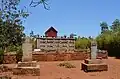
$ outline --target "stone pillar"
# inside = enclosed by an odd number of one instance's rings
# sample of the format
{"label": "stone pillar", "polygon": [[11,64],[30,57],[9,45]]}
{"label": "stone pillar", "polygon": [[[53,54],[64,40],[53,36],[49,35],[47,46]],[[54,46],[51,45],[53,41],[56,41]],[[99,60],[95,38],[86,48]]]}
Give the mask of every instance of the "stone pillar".
{"label": "stone pillar", "polygon": [[97,53],[97,45],[96,41],[92,41],[91,44],[91,59],[96,59]]}
{"label": "stone pillar", "polygon": [[23,54],[22,60],[23,62],[26,61],[32,61],[32,44],[30,42],[30,38],[26,38],[25,42],[22,44]]}
{"label": "stone pillar", "polygon": [[38,65],[36,61],[32,61],[32,44],[30,43],[30,39],[28,36],[22,46],[23,52],[22,62],[18,62],[18,64],[12,69],[14,70],[12,70],[14,75],[29,75],[36,76],[40,76],[40,67],[39,63]]}

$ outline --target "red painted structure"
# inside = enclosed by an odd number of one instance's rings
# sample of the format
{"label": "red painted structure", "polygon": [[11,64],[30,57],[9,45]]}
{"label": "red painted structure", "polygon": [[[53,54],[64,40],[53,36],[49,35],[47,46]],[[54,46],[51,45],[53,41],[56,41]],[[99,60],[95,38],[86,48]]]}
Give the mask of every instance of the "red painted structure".
{"label": "red painted structure", "polygon": [[52,27],[51,27],[45,32],[45,36],[48,37],[57,37],[57,33],[59,32],[55,31],[57,30]]}

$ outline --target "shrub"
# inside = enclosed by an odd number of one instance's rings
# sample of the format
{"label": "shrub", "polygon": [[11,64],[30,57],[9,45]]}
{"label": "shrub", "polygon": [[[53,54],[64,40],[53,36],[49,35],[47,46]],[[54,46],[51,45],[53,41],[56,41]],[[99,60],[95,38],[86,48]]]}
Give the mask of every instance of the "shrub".
{"label": "shrub", "polygon": [[65,65],[65,68],[77,68],[75,66],[69,63]]}
{"label": "shrub", "polygon": [[11,45],[7,47],[6,51],[8,52],[12,52],[17,51],[18,46],[12,45]]}
{"label": "shrub", "polygon": [[62,67],[63,66],[66,68],[77,68],[75,66],[70,63],[66,62],[62,63],[61,62],[58,66]]}
{"label": "shrub", "polygon": [[2,64],[4,59],[3,54],[4,56],[4,50],[2,49],[0,49],[0,64]]}
{"label": "shrub", "polygon": [[23,52],[22,47],[19,47],[19,48],[16,53],[16,58],[17,62],[22,61]]}

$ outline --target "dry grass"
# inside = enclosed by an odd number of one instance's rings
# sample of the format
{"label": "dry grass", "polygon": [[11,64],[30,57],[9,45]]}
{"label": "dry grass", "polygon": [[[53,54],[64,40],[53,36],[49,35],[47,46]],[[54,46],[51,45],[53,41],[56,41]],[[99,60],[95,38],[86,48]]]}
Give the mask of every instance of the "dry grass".
{"label": "dry grass", "polygon": [[70,63],[66,62],[64,62],[57,65],[61,67],[62,67],[62,66],[66,68],[77,68],[75,66]]}

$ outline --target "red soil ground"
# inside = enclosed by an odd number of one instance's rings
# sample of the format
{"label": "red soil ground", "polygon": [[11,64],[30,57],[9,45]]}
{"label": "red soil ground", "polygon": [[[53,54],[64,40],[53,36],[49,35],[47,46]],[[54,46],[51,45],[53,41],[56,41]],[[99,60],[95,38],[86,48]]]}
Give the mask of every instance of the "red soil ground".
{"label": "red soil ground", "polygon": [[[12,79],[120,79],[120,59],[116,59],[109,57],[111,58],[109,58],[105,60],[102,60],[108,64],[108,71],[96,72],[91,72],[85,73],[85,72],[81,70],[81,62],[84,62],[82,61],[67,61],[76,66],[76,68],[70,68],[72,69],[56,66],[60,63],[64,61],[45,62],[39,62],[40,66],[40,75],[39,77],[29,76],[13,76],[14,78]],[[9,67],[13,67],[15,65],[9,65]]]}

